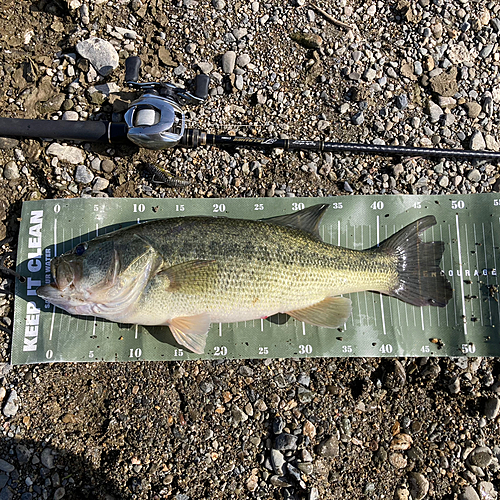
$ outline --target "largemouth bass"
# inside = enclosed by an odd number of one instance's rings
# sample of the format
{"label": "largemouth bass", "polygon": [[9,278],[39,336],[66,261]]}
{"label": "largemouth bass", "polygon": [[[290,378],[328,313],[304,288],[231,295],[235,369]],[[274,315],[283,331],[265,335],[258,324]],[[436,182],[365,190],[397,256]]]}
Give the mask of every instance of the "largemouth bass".
{"label": "largemouth bass", "polygon": [[410,224],[374,248],[359,251],[323,243],[317,229],[328,204],[314,206],[293,214],[257,221],[208,217],[187,217],[158,220],[130,226],[77,245],[74,249],[52,260],[51,269],[54,282],[36,290],[40,297],[72,314],[95,316],[116,322],[145,325],[168,325],[178,343],[197,353],[203,353],[211,322],[227,323],[269,317],[278,313],[286,313],[298,320],[314,325],[333,328],[341,327],[351,315],[351,300],[339,295],[372,290],[394,297],[416,306],[446,306],[452,295],[451,285],[438,267],[444,250],[444,242],[422,242],[419,235],[437,223],[434,216],[426,216]]}

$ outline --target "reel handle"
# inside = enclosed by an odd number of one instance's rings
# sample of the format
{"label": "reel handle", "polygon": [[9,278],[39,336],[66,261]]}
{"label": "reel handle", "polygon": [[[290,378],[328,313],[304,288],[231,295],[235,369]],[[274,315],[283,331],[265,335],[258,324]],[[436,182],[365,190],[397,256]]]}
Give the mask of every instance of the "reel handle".
{"label": "reel handle", "polygon": [[130,87],[132,83],[137,83],[139,77],[139,73],[141,65],[141,59],[137,56],[129,56],[125,61],[125,81]]}
{"label": "reel handle", "polygon": [[210,77],[205,74],[198,74],[194,80],[194,95],[200,99],[205,100],[208,96],[209,91]]}

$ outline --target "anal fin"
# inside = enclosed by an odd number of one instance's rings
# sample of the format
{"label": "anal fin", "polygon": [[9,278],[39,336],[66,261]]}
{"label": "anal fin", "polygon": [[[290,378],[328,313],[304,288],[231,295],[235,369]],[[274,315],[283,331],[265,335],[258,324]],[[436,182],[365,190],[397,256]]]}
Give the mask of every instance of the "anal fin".
{"label": "anal fin", "polygon": [[333,328],[337,328],[343,325],[351,315],[352,304],[350,299],[343,297],[328,297],[320,302],[306,308],[293,311],[287,311],[287,314],[298,320],[312,325]]}
{"label": "anal fin", "polygon": [[208,331],[210,327],[210,317],[208,313],[203,313],[198,315],[183,317],[179,317],[171,319],[167,323],[176,341],[190,350],[195,353],[200,354],[204,354]]}

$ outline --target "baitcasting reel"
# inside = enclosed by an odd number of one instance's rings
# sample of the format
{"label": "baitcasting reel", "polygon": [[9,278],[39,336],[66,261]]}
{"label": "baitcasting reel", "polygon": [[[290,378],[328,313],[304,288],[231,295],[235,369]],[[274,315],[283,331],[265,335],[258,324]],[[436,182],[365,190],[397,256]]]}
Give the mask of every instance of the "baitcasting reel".
{"label": "baitcasting reel", "polygon": [[139,146],[156,150],[174,147],[183,139],[185,132],[185,117],[182,106],[188,104],[200,104],[205,100],[208,94],[209,76],[204,74],[197,75],[194,82],[196,90],[193,94],[172,84],[159,82],[143,83],[137,82],[141,61],[137,55],[126,58],[126,68],[125,83],[130,87],[144,92],[142,96],[132,103],[124,115],[124,119],[128,127],[127,134],[128,139]]}
{"label": "baitcasting reel", "polygon": [[500,152],[494,151],[432,148],[378,144],[339,143],[320,140],[268,138],[260,137],[243,137],[226,134],[216,135],[195,129],[185,129],[185,117],[182,107],[187,104],[200,104],[208,97],[209,75],[200,74],[194,79],[195,91],[191,93],[172,84],[159,82],[141,83],[137,81],[141,63],[139,57],[133,56],[126,59],[126,85],[143,92],[142,96],[132,103],[125,114],[125,123],[98,121],[37,120],[0,117],[0,137],[38,138],[92,142],[118,143],[127,142],[152,150],[168,149],[180,145],[184,147],[194,147],[212,145],[223,147],[242,147],[269,150],[275,149],[341,153],[399,156],[416,156],[442,158],[454,158],[458,160],[500,160]]}

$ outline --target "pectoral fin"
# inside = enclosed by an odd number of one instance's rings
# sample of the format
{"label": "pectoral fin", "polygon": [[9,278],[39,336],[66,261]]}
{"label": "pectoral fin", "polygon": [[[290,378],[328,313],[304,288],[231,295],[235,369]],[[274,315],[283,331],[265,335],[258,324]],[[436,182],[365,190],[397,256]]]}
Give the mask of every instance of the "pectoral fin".
{"label": "pectoral fin", "polygon": [[167,290],[171,292],[176,291],[182,291],[186,293],[198,290],[206,284],[214,280],[217,273],[217,265],[215,260],[192,260],[161,270],[158,275],[168,278]]}
{"label": "pectoral fin", "polygon": [[328,297],[322,301],[303,309],[292,311],[287,311],[287,314],[298,320],[312,325],[333,328],[337,328],[343,325],[351,315],[352,304],[350,299],[343,297]]}
{"label": "pectoral fin", "polygon": [[204,354],[208,331],[210,327],[210,317],[208,313],[203,313],[193,316],[174,318],[167,323],[176,341],[190,350],[198,354]]}

